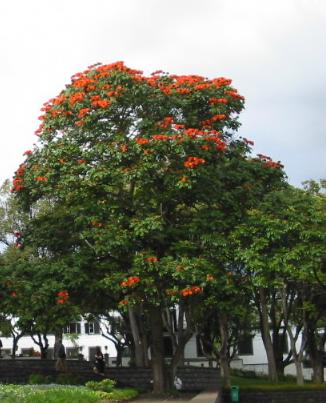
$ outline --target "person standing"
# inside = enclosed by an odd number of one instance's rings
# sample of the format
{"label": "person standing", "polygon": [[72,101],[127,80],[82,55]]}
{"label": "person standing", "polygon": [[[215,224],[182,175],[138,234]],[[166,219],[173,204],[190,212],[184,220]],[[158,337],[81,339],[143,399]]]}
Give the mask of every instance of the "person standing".
{"label": "person standing", "polygon": [[100,347],[96,347],[95,360],[94,372],[104,376],[104,372],[105,364],[103,353],[101,351]]}
{"label": "person standing", "polygon": [[59,338],[54,349],[55,358],[57,359],[55,368],[56,368],[57,371],[62,372],[67,372],[66,355],[65,347],[64,346],[62,342],[62,338]]}

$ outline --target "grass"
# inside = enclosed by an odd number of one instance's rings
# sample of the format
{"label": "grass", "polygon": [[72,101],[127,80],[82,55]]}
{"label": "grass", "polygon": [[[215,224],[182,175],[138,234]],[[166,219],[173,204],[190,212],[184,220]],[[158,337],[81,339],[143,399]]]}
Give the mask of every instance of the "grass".
{"label": "grass", "polygon": [[322,384],[314,384],[310,382],[306,383],[301,386],[296,384],[295,378],[286,378],[280,381],[276,384],[271,382],[265,377],[261,377],[257,376],[253,377],[241,376],[231,376],[231,385],[239,386],[240,390],[266,391],[269,390],[309,390],[326,389],[326,383]]}
{"label": "grass", "polygon": [[77,403],[87,403],[104,401],[130,400],[138,395],[138,392],[134,389],[130,388],[120,389],[114,389],[112,392],[108,393],[101,391],[94,391],[82,386],[56,385],[0,385],[0,401],[4,403],[68,403],[72,402]]}

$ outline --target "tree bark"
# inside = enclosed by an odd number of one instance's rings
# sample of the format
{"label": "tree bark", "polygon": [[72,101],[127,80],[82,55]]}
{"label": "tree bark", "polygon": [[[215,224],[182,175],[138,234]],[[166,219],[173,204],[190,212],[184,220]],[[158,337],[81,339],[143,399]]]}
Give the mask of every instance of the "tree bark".
{"label": "tree bark", "polygon": [[[323,358],[325,339],[325,329],[323,335],[318,335],[318,332],[316,328],[316,321],[309,321],[307,324],[307,348],[311,362],[313,372],[312,379],[314,383],[324,383],[324,371]],[[321,339],[319,344],[317,340],[318,336]]]}
{"label": "tree bark", "polygon": [[129,315],[130,326],[133,337],[134,342],[135,356],[135,364],[137,368],[145,367],[145,354],[147,355],[147,350],[145,353],[144,349],[144,346],[142,342],[142,338],[140,332],[138,320],[136,311],[134,307],[129,307],[128,313]]}
{"label": "tree bark", "polygon": [[231,377],[228,356],[228,322],[227,317],[225,313],[220,313],[218,321],[219,325],[219,329],[221,341],[221,348],[219,353],[223,379],[224,379],[224,386],[227,387],[231,387]]}
{"label": "tree bark", "polygon": [[269,377],[270,381],[274,382],[278,382],[278,377],[275,358],[273,346],[270,331],[268,316],[267,304],[266,291],[262,286],[259,290],[259,308],[260,324],[263,342],[265,347],[268,363],[268,367]]}
{"label": "tree bark", "polygon": [[162,315],[161,308],[153,306],[149,310],[149,320],[151,336],[151,359],[153,379],[153,393],[163,393],[167,390],[168,386],[167,377],[164,359],[163,329]]}

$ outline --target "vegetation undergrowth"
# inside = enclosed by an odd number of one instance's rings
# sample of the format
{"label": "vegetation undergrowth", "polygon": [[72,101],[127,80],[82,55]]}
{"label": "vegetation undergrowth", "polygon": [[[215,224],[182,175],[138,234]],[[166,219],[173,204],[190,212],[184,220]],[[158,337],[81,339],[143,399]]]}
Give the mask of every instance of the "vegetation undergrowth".
{"label": "vegetation undergrowth", "polygon": [[91,390],[85,386],[61,385],[49,384],[51,385],[0,385],[0,401],[6,403],[15,403],[19,402],[24,403],[66,403],[71,402],[78,403],[97,402],[105,400],[110,401],[110,400],[114,401],[129,400],[136,397],[138,395],[138,391],[132,388],[116,389],[112,389],[111,392],[107,392],[100,390]]}
{"label": "vegetation undergrowth", "polygon": [[326,389],[326,383],[320,384],[314,384],[308,381],[303,385],[297,385],[295,377],[286,376],[281,380],[277,383],[273,383],[269,381],[268,377],[263,375],[261,376],[257,375],[251,376],[243,374],[243,375],[238,374],[231,376],[231,384],[239,386],[240,390],[255,390],[259,391],[276,390],[311,390]]}

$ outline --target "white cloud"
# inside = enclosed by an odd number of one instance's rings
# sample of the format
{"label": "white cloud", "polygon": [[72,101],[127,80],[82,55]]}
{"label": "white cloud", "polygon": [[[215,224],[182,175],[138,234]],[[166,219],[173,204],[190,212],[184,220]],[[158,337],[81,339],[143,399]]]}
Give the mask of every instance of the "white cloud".
{"label": "white cloud", "polygon": [[164,0],[92,0],[58,0],[54,2],[39,0],[0,2],[0,49],[2,62],[0,67],[1,95],[0,180],[10,177],[22,159],[21,155],[37,139],[32,135],[38,124],[37,117],[43,102],[57,94],[74,73],[97,61],[108,62],[123,60],[129,65],[149,72],[158,69],[184,74],[193,73],[211,77],[224,75],[233,78],[235,85],[247,99],[247,108],[241,119],[243,123],[242,134],[255,140],[257,149],[283,161],[292,183],[298,184],[304,179],[326,177],[324,161],[326,125],[323,118],[326,98],[325,80],[326,4],[323,0]]}

